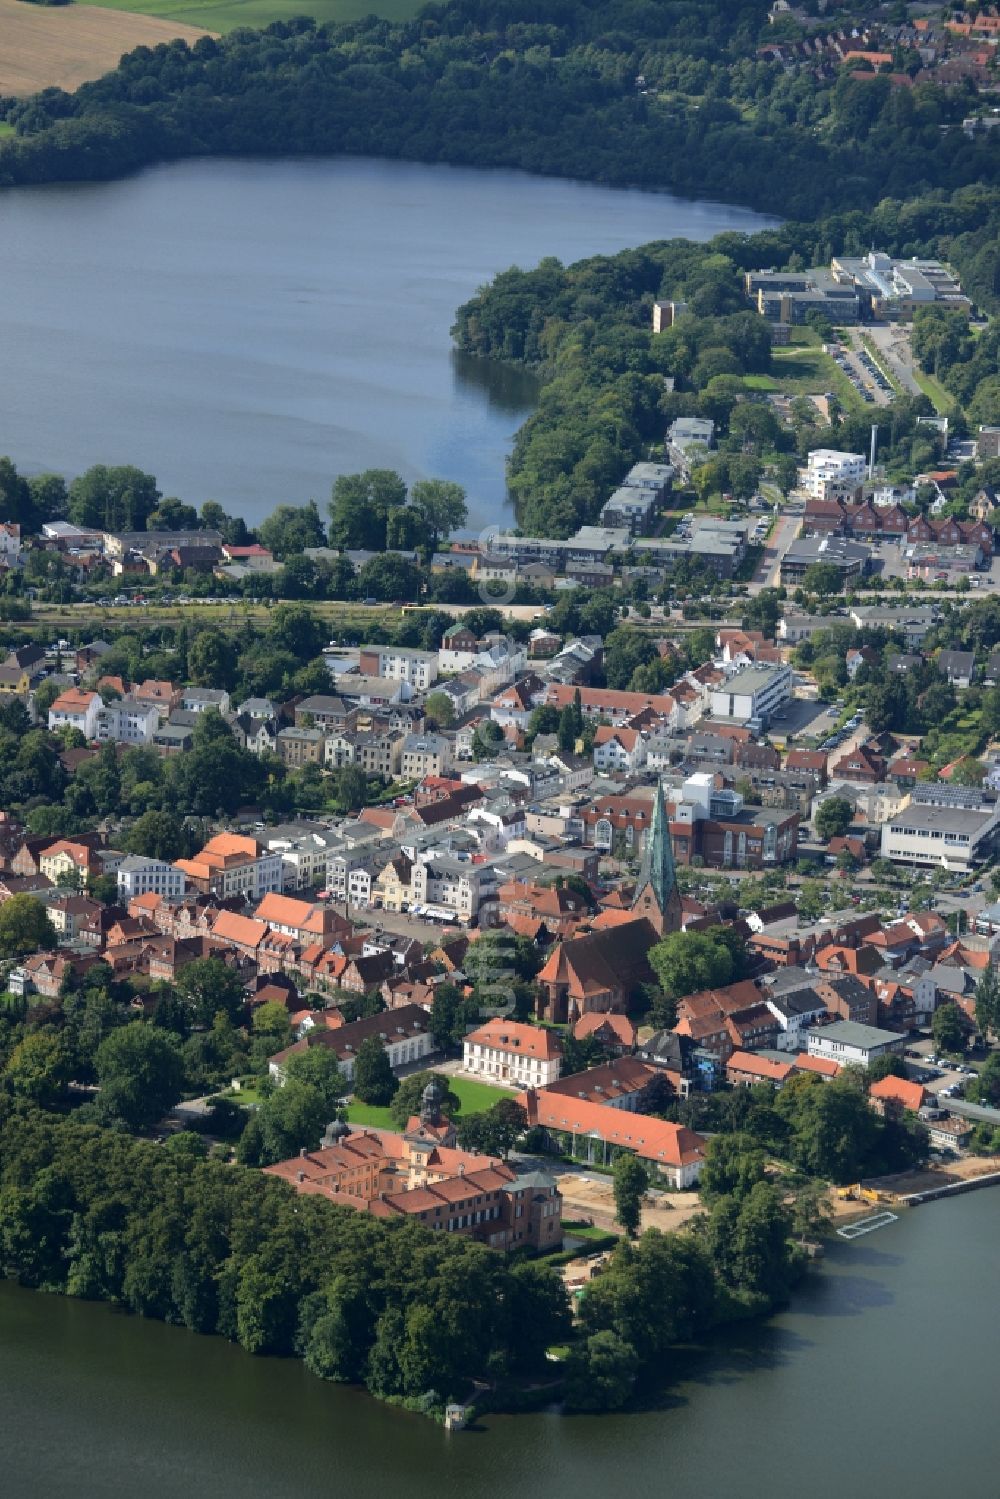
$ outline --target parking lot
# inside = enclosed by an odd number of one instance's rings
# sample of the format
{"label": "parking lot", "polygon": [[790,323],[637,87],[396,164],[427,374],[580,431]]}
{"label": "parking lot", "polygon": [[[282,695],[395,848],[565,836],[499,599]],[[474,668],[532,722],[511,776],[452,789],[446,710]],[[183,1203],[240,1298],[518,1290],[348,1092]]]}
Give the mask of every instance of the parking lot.
{"label": "parking lot", "polygon": [[825,735],[836,721],[840,711],[821,701],[805,698],[792,698],[785,701],[771,717],[770,733],[773,738],[791,739],[801,735],[814,736]]}
{"label": "parking lot", "polygon": [[950,1098],[963,1096],[965,1083],[976,1074],[976,1069],[967,1063],[959,1063],[938,1056],[932,1040],[921,1040],[916,1042],[905,1051],[904,1058],[910,1077],[915,1081],[922,1082],[928,1091],[944,1101]]}
{"label": "parking lot", "polygon": [[[894,541],[882,541],[872,544],[873,570],[883,578],[896,577],[908,582],[910,561],[907,555],[907,548]],[[954,585],[961,577],[967,577],[972,590],[1000,589],[1000,557],[994,557],[989,568],[966,571],[950,570],[947,565],[948,549],[942,549],[939,554],[942,564],[940,571]]]}
{"label": "parking lot", "polygon": [[873,360],[861,343],[860,333],[852,332],[843,334],[845,342],[831,346],[833,357],[857,392],[867,404],[885,406],[892,400],[892,385],[877,362]]}

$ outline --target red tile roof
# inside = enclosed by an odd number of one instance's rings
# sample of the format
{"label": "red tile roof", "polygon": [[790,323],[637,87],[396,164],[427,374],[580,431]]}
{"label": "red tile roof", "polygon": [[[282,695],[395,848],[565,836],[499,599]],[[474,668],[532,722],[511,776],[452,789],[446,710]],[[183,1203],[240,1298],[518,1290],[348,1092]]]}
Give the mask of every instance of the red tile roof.
{"label": "red tile roof", "polygon": [[896,1103],[914,1112],[918,1111],[925,1101],[926,1093],[924,1087],[916,1082],[889,1075],[872,1085],[869,1090],[869,1097],[885,1102]]}
{"label": "red tile roof", "polygon": [[573,1099],[544,1090],[528,1090],[517,1098],[526,1109],[529,1121],[550,1129],[576,1134],[593,1134],[607,1143],[629,1149],[645,1159],[674,1166],[694,1164],[703,1158],[705,1142],[702,1136],[683,1126],[647,1116],[638,1115],[607,1105]]}
{"label": "red tile roof", "polygon": [[547,1060],[554,1060],[562,1055],[562,1045],[557,1033],[549,1029],[495,1018],[466,1036],[466,1042],[508,1051],[520,1055]]}

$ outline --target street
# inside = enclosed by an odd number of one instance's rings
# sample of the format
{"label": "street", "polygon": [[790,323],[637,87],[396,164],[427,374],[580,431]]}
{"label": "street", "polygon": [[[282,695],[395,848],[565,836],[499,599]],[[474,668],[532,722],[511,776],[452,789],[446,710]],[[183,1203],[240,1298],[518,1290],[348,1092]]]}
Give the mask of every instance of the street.
{"label": "street", "polygon": [[784,511],[778,519],[764,549],[759,566],[748,588],[748,592],[752,595],[759,592],[764,588],[777,586],[780,580],[780,566],[785,553],[798,534],[802,518],[800,514]]}

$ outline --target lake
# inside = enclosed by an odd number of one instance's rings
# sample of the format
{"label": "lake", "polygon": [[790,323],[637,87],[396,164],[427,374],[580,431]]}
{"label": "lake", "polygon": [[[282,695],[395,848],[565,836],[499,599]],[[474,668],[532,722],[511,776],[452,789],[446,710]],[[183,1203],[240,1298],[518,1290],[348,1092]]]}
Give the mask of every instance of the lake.
{"label": "lake", "polygon": [[387,1499],[489,1499],[518,1485],[552,1499],[606,1499],[614,1493],[709,1499],[873,1499],[898,1493],[912,1499],[997,1492],[997,1441],[990,1415],[997,1355],[995,1295],[1000,1192],[986,1190],[905,1213],[895,1225],[849,1245],[836,1242],[822,1270],[811,1277],[789,1311],[765,1324],[743,1327],[706,1352],[686,1357],[660,1408],[596,1418],[541,1414],[487,1419],[482,1429],[449,1436],[427,1420],[379,1404],[356,1390],[323,1384],[292,1361],[255,1360],[230,1344],[129,1317],[111,1308],[43,1296],[0,1284],[0,1422],[4,1499],[174,1499],[193,1492],[217,1499]]}
{"label": "lake", "polygon": [[19,189],[0,194],[0,447],[27,473],[51,468],[72,476],[96,462],[135,464],[156,475],[163,491],[195,504],[213,498],[253,523],[282,503],[317,499],[324,511],[333,477],[372,466],[395,468],[409,480],[444,476],[466,486],[476,529],[496,520],[505,505],[504,462],[513,434],[533,406],[537,383],[525,372],[461,358],[452,351],[449,332],[457,307],[499,270],[554,255],[566,262],[676,235],[704,240],[725,229],[752,232],[775,221],[739,208],[498,171],[355,159],[186,161],[113,183]]}

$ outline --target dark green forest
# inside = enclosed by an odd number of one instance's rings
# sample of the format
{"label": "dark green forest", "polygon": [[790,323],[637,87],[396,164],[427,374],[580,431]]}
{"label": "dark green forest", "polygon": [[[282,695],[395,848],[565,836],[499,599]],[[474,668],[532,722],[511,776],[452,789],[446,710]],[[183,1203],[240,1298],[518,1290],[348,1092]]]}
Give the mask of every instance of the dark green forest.
{"label": "dark green forest", "polygon": [[302,1356],[310,1370],[327,1378],[363,1383],[382,1398],[464,1395],[472,1378],[539,1371],[548,1343],[568,1333],[565,1293],[556,1272],[539,1264],[515,1263],[472,1241],[406,1224],[386,1224],[318,1198],[300,1196],[285,1184],[257,1172],[200,1159],[198,1141],[186,1135],[164,1147],[31,1110],[9,1111],[0,1128],[0,1269],[30,1287],[121,1304],[137,1314],[228,1337],[252,1353]]}
{"label": "dark green forest", "polygon": [[113,72],[70,95],[56,89],[0,106],[17,133],[0,144],[0,184],[114,177],[151,162],[205,154],[266,153],[348,153],[491,166],[710,196],[800,218],[875,205],[884,199],[997,182],[998,154],[987,134],[969,141],[959,124],[976,98],[971,86],[894,88],[888,78],[841,76],[825,83],[757,57],[758,44],[767,39],[767,0],[625,0],[609,5],[590,0],[456,0],[450,5],[428,5],[412,20],[395,24],[373,17],[335,28],[303,18],[213,39],[135,49]]}

